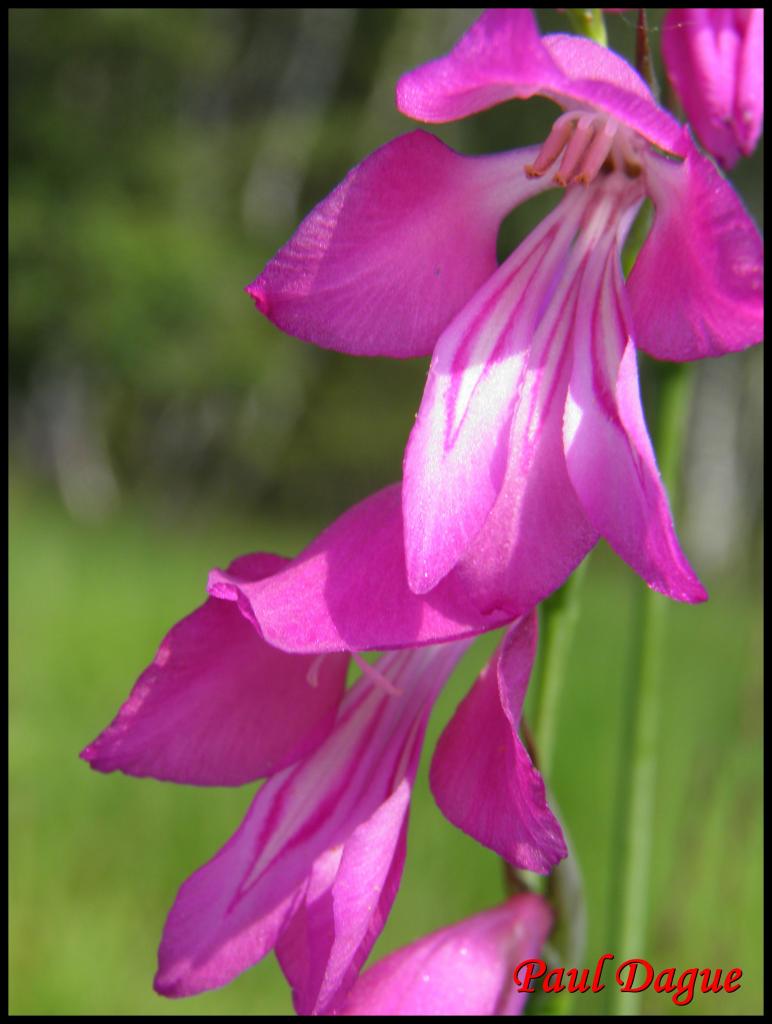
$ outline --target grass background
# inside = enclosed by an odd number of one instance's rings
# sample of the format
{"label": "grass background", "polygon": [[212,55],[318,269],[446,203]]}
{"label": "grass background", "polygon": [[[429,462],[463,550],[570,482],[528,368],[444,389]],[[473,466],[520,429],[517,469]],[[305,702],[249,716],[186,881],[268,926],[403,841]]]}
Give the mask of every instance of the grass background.
{"label": "grass background", "polygon": [[[207,569],[257,547],[293,552],[318,524],[262,521],[171,522],[152,508],[134,506],[102,528],[74,523],[54,499],[17,477],[11,488],[11,807],[11,916],[10,951],[12,1014],[278,1014],[292,1012],[288,992],[272,956],[223,990],[181,1002],[164,1001],[150,990],[157,945],[165,916],[180,883],[228,838],[247,808],[254,788],[200,790],[91,772],[76,754],[107,724],[169,625],[201,601]],[[755,1013],[761,1010],[761,617],[756,594],[730,580],[706,579],[712,599],[701,608],[668,604],[666,675],[661,681],[663,709],[649,949],[640,951],[657,966],[743,967],[743,985],[735,995],[697,997],[690,1008],[676,1010],[667,995],[648,995],[644,1008],[653,1013]],[[604,936],[617,721],[636,576],[604,549],[596,550],[586,578],[567,691],[562,699],[554,787],[584,877],[589,913],[588,964],[605,951]],[[502,892],[498,860],[444,821],[427,790],[425,754],[414,804],[404,882],[376,955],[500,900]],[[495,641],[488,636],[470,651],[437,705],[427,736],[427,752]],[[593,1012],[592,995],[574,998],[576,1012]]]}

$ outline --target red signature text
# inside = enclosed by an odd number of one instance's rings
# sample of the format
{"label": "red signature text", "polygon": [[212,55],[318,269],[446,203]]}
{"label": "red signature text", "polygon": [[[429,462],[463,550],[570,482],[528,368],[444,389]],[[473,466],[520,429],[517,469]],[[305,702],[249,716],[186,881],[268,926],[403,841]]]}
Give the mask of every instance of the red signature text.
{"label": "red signature text", "polygon": [[[738,966],[728,970],[691,967],[678,973],[676,967],[668,967],[657,972],[646,959],[629,959],[620,963],[613,975],[613,979],[623,993],[639,993],[651,988],[656,992],[669,994],[677,1006],[688,1006],[698,991],[703,993],[736,992],[740,987],[742,971]],[[573,993],[601,992],[606,986],[603,977],[607,962],[615,960],[613,954],[604,954],[598,960],[594,968],[553,968],[548,971],[546,961],[539,959],[525,960],[518,964],[513,973],[513,979],[520,992],[535,993],[534,983],[538,982],[545,993],[558,993],[566,991]]]}

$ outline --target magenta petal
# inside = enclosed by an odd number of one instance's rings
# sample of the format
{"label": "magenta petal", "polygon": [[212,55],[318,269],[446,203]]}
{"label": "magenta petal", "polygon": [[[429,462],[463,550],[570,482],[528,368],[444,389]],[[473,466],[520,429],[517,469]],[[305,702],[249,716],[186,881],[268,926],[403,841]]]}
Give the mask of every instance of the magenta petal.
{"label": "magenta petal", "polygon": [[367,969],[351,990],[339,1012],[343,1015],[389,1016],[416,1015],[425,1016],[464,1015],[469,1016],[520,1015],[527,998],[513,983],[512,972],[518,963],[538,956],[550,933],[553,917],[547,901],[534,894],[521,894],[511,898],[507,903],[440,930],[390,954]]}
{"label": "magenta petal", "polygon": [[742,153],[748,157],[754,150],[762,130],[764,107],[764,8],[758,9],[735,9],[733,13],[741,25],[742,37],[737,78],[734,117],[735,130]]}
{"label": "magenta petal", "polygon": [[563,583],[598,541],[599,533],[585,514],[568,476],[562,445],[562,415],[551,407],[565,396],[565,380],[563,376],[561,388],[556,388],[534,444],[518,446],[518,458],[510,458],[507,475],[498,498],[482,530],[448,579],[457,580],[470,602],[499,621],[510,621],[547,597]]}
{"label": "magenta petal", "polygon": [[611,50],[589,39],[575,35],[555,34],[543,37],[543,43],[556,68],[566,77],[564,83],[556,90],[544,89],[544,93],[568,108],[591,108],[607,114],[660,148],[671,153],[683,155],[686,143],[683,129],[672,115],[657,104],[644,80],[623,58]]}
{"label": "magenta petal", "polygon": [[[205,604],[172,628],[111,725],[80,755],[98,771],[120,770],[131,775],[199,785],[240,785],[283,768],[314,748],[332,727],[345,685],[348,657],[334,654],[318,661],[311,656],[289,656],[264,642],[232,603],[211,598]],[[286,563],[273,555],[255,555],[236,560],[228,571],[245,583],[269,576]]]}
{"label": "magenta petal", "polygon": [[384,926],[399,887],[405,859],[410,787],[404,779],[392,796],[364,823],[358,827],[342,848],[337,848],[317,861],[324,868],[314,872],[305,897],[281,935],[276,950],[280,964],[293,990],[293,1001],[298,1015],[327,1015],[338,998],[350,988]]}
{"label": "magenta petal", "polygon": [[668,75],[683,105],[686,114],[699,140],[726,168],[733,167],[742,152],[747,155],[753,151],[761,131],[764,98],[763,77],[763,9],[717,9],[670,9],[665,16],[662,29],[662,52]]}
{"label": "magenta petal", "polygon": [[692,147],[685,163],[677,165],[653,154],[647,156],[649,191],[655,206],[655,222],[626,283],[638,347],[657,358],[678,361],[716,356],[748,347],[763,339],[763,245],[759,232],[730,185],[719,174],[711,162]]}
{"label": "magenta petal", "polygon": [[492,613],[508,608],[511,618],[523,614],[561,585],[596,542],[599,534],[586,515],[570,482],[563,455],[562,423],[572,357],[571,325],[576,315],[583,280],[570,244],[583,216],[588,194],[580,189],[572,190],[537,231],[560,227],[542,261],[545,266],[558,256],[546,278],[535,278],[526,290],[528,315],[523,320],[529,343],[522,374],[517,381],[517,403],[508,440],[507,471],[497,498],[482,529],[453,572],[477,606]]}
{"label": "magenta petal", "polygon": [[443,733],[437,746],[431,768],[430,780],[433,793],[441,810],[451,822],[516,866],[545,874],[568,853],[560,827],[547,804],[543,781],[531,761],[517,733],[536,646],[537,625],[535,612],[514,625],[507,635],[499,653],[483,672]]}
{"label": "magenta petal", "polygon": [[341,184],[307,216],[288,243],[281,249],[247,290],[263,313],[285,332],[325,347],[360,355],[383,355],[401,358],[428,354],[447,323],[496,268],[496,239],[500,221],[516,204],[550,186],[548,181],[529,181],[510,153],[475,158],[459,155],[431,135],[419,130],[387,143],[350,172]]}
{"label": "magenta petal", "polygon": [[614,248],[594,254],[595,272],[590,275],[576,334],[576,349],[564,423],[566,459],[570,478],[590,520],[616,551],[651,587],[675,599],[690,602],[704,601],[707,595],[680,548],[674,530],[667,497],[658,470],[641,409],[635,350],[625,309],[618,251]]}
{"label": "magenta petal", "polygon": [[444,122],[459,119],[510,99],[544,95],[567,108],[592,108],[607,113],[665,150],[680,154],[683,150],[682,131],[676,120],[657,105],[642,78],[620,57],[604,47],[581,37],[557,34],[541,38],[530,9],[492,9],[480,16],[449,54],[403,75],[397,86],[397,105],[401,112],[423,122]]}
{"label": "magenta petal", "polygon": [[[346,957],[358,967],[374,936],[368,920],[381,922],[385,907],[378,901],[359,901],[352,889],[352,873],[360,872],[357,882],[364,892],[394,889],[394,879],[384,852],[363,850],[357,829],[370,820],[371,832],[400,865],[404,847],[400,838],[408,801],[396,798],[389,811],[379,811],[403,786],[409,791],[416,771],[427,718],[435,698],[464,649],[463,643],[384,655],[376,670],[395,687],[396,696],[367,675],[345,695],[334,729],[312,755],[272,777],[259,791],[242,825],[227,845],[183,885],[168,918],[159,952],[158,991],[169,996],[190,995],[225,984],[265,955],[290,924],[303,899],[315,900],[331,885],[340,913],[356,904],[364,918],[352,926],[357,948],[348,950],[330,941],[332,982],[339,983],[347,976]],[[293,966],[293,977],[307,979],[300,996],[304,1000],[333,998],[331,979],[326,977],[319,993],[319,976]],[[319,905],[321,918],[314,918],[310,930],[314,956],[325,944],[316,931],[326,906]],[[290,963],[297,935],[284,951]],[[346,844],[354,838],[347,861]],[[336,893],[335,873],[341,875]]]}
{"label": "magenta petal", "polygon": [[262,582],[245,584],[217,570],[210,574],[209,590],[217,596],[237,601],[243,613],[250,616],[268,642],[285,650],[309,652],[380,649],[439,642],[483,632],[513,619],[507,608],[484,611],[470,598],[466,583],[452,574],[430,594],[420,598],[408,589],[405,568],[400,486],[393,485],[359,503],[341,516],[282,572]]}
{"label": "magenta petal", "polygon": [[418,594],[431,590],[454,565],[475,603],[483,610],[509,609],[510,618],[527,610],[563,582],[596,540],[569,482],[562,457],[561,424],[570,364],[563,318],[546,315],[545,306],[561,308],[575,306],[577,281],[564,273],[567,257],[583,214],[586,195],[581,191],[568,195],[512,255],[442,336],[432,363],[429,384],[406,452],[403,495],[408,583]]}
{"label": "magenta petal", "polygon": [[[572,216],[562,214],[565,204],[551,214],[514,253],[447,328],[437,344],[424,396],[405,456],[403,494],[406,559],[409,586],[417,593],[428,593],[453,568],[483,526],[504,482],[509,461],[519,456],[510,452],[513,416],[522,422],[520,432],[528,435],[527,452],[535,450],[541,430],[542,404],[534,398],[533,382],[539,375],[532,365],[532,342],[538,326],[544,295],[552,291],[578,222],[581,205],[571,202]],[[523,484],[528,476],[527,467],[520,467],[519,476]]]}
{"label": "magenta petal", "polygon": [[541,91],[545,85],[561,83],[563,79],[544,49],[533,14],[529,9],[491,9],[478,18],[449,53],[402,76],[397,84],[397,106],[402,113],[420,121],[437,123],[460,119],[512,98],[527,98]]}

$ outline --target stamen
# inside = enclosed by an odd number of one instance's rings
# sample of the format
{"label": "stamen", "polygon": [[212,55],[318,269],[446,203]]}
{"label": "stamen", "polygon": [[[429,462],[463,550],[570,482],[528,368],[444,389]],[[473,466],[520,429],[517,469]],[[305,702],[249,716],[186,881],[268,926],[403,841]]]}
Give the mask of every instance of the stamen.
{"label": "stamen", "polygon": [[556,174],[554,179],[556,183],[563,187],[567,186],[581,162],[592,142],[594,134],[594,118],[583,114],[578,120],[572,137],[568,144],[559,170]]}
{"label": "stamen", "polygon": [[580,183],[586,186],[595,179],[606,160],[610,152],[617,134],[617,125],[612,119],[598,119],[592,124],[595,131],[594,137],[584,154],[580,172],[572,179],[574,183]]}
{"label": "stamen", "polygon": [[563,155],[559,169],[553,179],[558,186],[566,187],[570,184],[591,184],[602,170],[612,171],[616,168],[622,169],[628,176],[635,179],[643,170],[635,145],[635,136],[610,116],[590,112],[574,110],[561,115],[555,122],[535,161],[524,168],[527,177],[541,177]]}
{"label": "stamen", "polygon": [[401,692],[387,677],[380,672],[372,665],[364,660],[358,652],[351,651],[351,657],[360,668],[363,675],[376,685],[380,686],[385,692],[391,696],[400,696]]}
{"label": "stamen", "polygon": [[314,659],[309,668],[306,676],[308,684],[313,688],[317,688],[319,684],[319,674],[325,654],[320,654]]}
{"label": "stamen", "polygon": [[579,115],[574,110],[559,117],[554,123],[550,134],[544,143],[534,163],[524,167],[527,177],[541,177],[554,163],[573,133],[574,123]]}

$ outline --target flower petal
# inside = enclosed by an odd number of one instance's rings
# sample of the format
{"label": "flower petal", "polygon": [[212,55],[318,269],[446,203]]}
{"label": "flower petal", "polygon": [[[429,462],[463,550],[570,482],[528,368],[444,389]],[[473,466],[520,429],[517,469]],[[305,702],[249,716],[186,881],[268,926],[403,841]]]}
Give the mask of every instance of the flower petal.
{"label": "flower petal", "polygon": [[727,168],[731,168],[742,154],[751,154],[758,140],[763,118],[763,9],[717,9],[670,9],[665,16],[662,28],[662,53],[668,75],[683,105],[686,114],[700,142]]}
{"label": "flower petal", "polygon": [[216,596],[238,602],[243,614],[248,615],[269,643],[288,651],[312,652],[379,649],[434,643],[472,635],[502,625],[513,617],[506,608],[483,612],[468,595],[466,583],[451,574],[431,594],[419,598],[408,589],[405,568],[400,485],[392,485],[348,510],[281,572],[262,582],[245,584],[216,569],[210,575],[209,590]]}
{"label": "flower petal", "polygon": [[565,107],[590,107],[605,113],[665,151],[679,155],[684,154],[687,143],[683,128],[672,115],[657,104],[644,80],[624,59],[613,51],[589,39],[575,35],[555,34],[543,37],[544,47],[557,67],[565,75],[565,83],[553,92],[545,89],[545,93]]}
{"label": "flower petal", "polygon": [[[511,618],[523,614],[561,585],[599,539],[596,528],[590,523],[570,481],[563,454],[562,428],[565,399],[572,363],[572,328],[583,283],[583,244],[566,245],[562,262],[548,286],[534,290],[527,300],[540,310],[530,340],[526,366],[518,386],[517,404],[508,441],[508,465],[501,489],[484,526],[452,574],[461,581],[470,599],[482,610],[494,614],[508,608]],[[581,188],[570,190],[550,217],[558,219],[566,232],[560,244],[571,239],[593,196]]]}
{"label": "flower petal", "polygon": [[[343,845],[339,899],[344,907],[351,894],[345,846],[357,829],[373,817],[404,783],[412,787],[428,715],[435,698],[465,647],[464,643],[384,655],[377,671],[396,686],[397,697],[367,676],[345,694],[334,730],[310,756],[270,778],[258,793],[242,825],[226,846],[183,885],[168,918],[161,944],[156,989],[166,996],[190,995],[225,984],[268,953],[309,893],[312,899],[337,868],[329,852]],[[376,851],[369,859],[360,848],[361,833],[349,858],[364,871],[377,869],[377,877],[359,876],[360,886],[369,891],[370,884],[385,886],[390,872]],[[392,846],[396,859],[401,856],[400,834],[407,803],[398,800],[371,827],[385,844],[384,823],[395,830]],[[342,950],[331,944],[338,979],[346,976]],[[363,951],[370,935],[366,922],[355,930]],[[384,907],[369,901],[365,908],[377,921]],[[313,998],[313,986],[300,992],[303,999]],[[349,951],[353,963],[359,955],[358,950]]]}
{"label": "flower petal", "polygon": [[683,164],[674,164],[655,154],[646,154],[648,189],[655,206],[655,222],[627,280],[627,286],[637,346],[656,358],[681,361],[719,355],[745,348],[763,339],[763,244],[757,229],[731,186],[723,179],[712,164],[692,146]]}
{"label": "flower petal", "polygon": [[631,337],[616,244],[595,249],[575,327],[575,356],[564,421],[564,437],[568,474],[590,520],[614,549],[653,588],[677,600],[697,603],[708,596],[678,545],[665,490],[660,479],[641,408],[635,350]]}
{"label": "flower petal", "polygon": [[280,964],[293,990],[293,1001],[298,1015],[328,1015],[339,996],[350,988],[384,926],[399,887],[405,859],[408,816],[411,788],[406,778],[368,820],[357,828],[343,845],[318,858],[305,898],[281,934],[276,950]]}
{"label": "flower petal", "polygon": [[734,9],[735,18],[741,22],[742,41],[737,76],[734,115],[735,129],[742,154],[748,156],[754,151],[762,130],[764,107],[764,8],[751,9]]}
{"label": "flower petal", "polygon": [[341,184],[309,214],[289,241],[247,290],[260,310],[284,331],[320,346],[354,354],[403,358],[429,354],[444,327],[496,268],[496,238],[501,220],[515,205],[551,186],[549,181],[528,180],[521,167],[536,155],[531,151],[480,157],[464,157],[421,130],[388,142],[351,171]]}
{"label": "flower petal", "polygon": [[604,112],[664,149],[674,153],[683,153],[683,132],[677,121],[657,105],[644,81],[620,56],[586,38],[560,34],[541,37],[530,9],[493,9],[482,14],[448,54],[402,76],[397,87],[397,106],[401,112],[420,121],[437,123],[459,119],[510,99],[544,95],[566,108],[589,107]]}
{"label": "flower petal", "polygon": [[[420,410],[407,447],[404,470],[403,504],[408,581],[413,592],[428,593],[453,568],[483,525],[501,489],[509,462],[513,415],[528,406],[534,372],[531,345],[541,317],[544,297],[553,291],[583,212],[575,194],[545,219],[447,328],[437,344]],[[538,411],[529,431],[532,438],[539,434]]]}
{"label": "flower petal", "polygon": [[438,123],[460,119],[512,98],[527,98],[542,90],[545,84],[562,83],[562,77],[544,49],[534,16],[529,9],[490,9],[479,17],[448,54],[403,75],[397,84],[397,107],[404,114],[420,121]]}
{"label": "flower petal", "polygon": [[[239,785],[284,768],[318,745],[332,727],[345,686],[348,657],[331,654],[318,662],[311,656],[289,656],[266,643],[230,602],[211,599],[171,629],[149,667],[143,673],[113,723],[80,755],[98,771],[120,770],[128,774],[197,785]],[[269,576],[285,565],[285,560],[269,555],[253,555],[234,561],[228,572],[247,583]]]}
{"label": "flower petal", "polygon": [[515,964],[538,956],[551,931],[553,914],[543,897],[528,893],[514,896],[507,903],[440,930],[390,954],[367,969],[351,990],[339,1012],[343,1015],[396,1016],[402,1015],[423,1016],[465,1015],[469,1016],[520,1015],[528,996],[513,984],[512,973]]}
{"label": "flower petal", "polygon": [[560,827],[547,804],[543,781],[532,763],[517,733],[536,646],[537,627],[536,614],[532,613],[512,626],[498,654],[485,669],[459,707],[437,745],[430,773],[431,787],[440,809],[451,822],[516,866],[545,874],[568,853]]}
{"label": "flower petal", "polygon": [[734,82],[738,52],[729,57],[729,62],[722,60],[718,39],[718,19],[732,18],[730,9],[668,9],[662,24],[662,54],[668,76],[682,104],[687,117],[695,133],[706,148],[718,158],[725,167],[733,167],[740,155],[731,120],[734,106]]}

